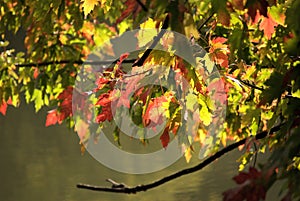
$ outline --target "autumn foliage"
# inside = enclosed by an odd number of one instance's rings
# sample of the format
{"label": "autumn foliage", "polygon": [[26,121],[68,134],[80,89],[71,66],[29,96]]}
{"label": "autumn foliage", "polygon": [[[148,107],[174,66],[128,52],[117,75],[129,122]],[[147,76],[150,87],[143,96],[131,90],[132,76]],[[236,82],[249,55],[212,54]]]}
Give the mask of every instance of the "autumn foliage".
{"label": "autumn foliage", "polygon": [[[162,1],[158,0],[72,0],[47,2],[37,1],[22,1],[8,0],[0,3],[0,50],[0,114],[5,115],[9,107],[18,107],[24,98],[26,103],[33,103],[37,112],[43,107],[50,108],[44,123],[48,126],[65,123],[77,131],[83,146],[89,139],[89,130],[91,125],[101,128],[108,123],[114,123],[114,116],[121,110],[128,110],[134,125],[155,131],[159,126],[163,126],[159,138],[162,149],[167,149],[172,139],[177,138],[188,162],[193,155],[193,146],[209,147],[208,156],[236,141],[247,138],[247,143],[239,160],[240,172],[233,178],[238,186],[223,193],[223,200],[228,201],[253,201],[264,200],[268,191],[276,181],[285,181],[282,187],[283,193],[278,195],[283,201],[300,199],[300,141],[299,137],[300,109],[300,25],[299,20],[300,0],[205,0],[201,1],[187,0]],[[143,51],[127,52],[125,47],[107,46],[105,54],[112,57],[117,55],[117,59],[104,68],[95,70],[89,65],[82,74],[83,65],[95,48],[104,45],[111,38],[118,39],[125,31],[140,28],[152,28],[156,34],[143,35],[142,31],[135,33],[136,47],[146,47]],[[182,34],[198,59],[196,63],[190,63],[177,55],[173,44],[174,38],[161,28]],[[26,53],[11,50],[7,38],[7,34],[15,33],[23,29],[26,33],[24,40]],[[267,162],[259,165],[252,162],[258,154],[264,154],[266,149],[271,155]],[[91,89],[80,88],[77,84],[86,80],[93,80]],[[260,132],[267,132],[265,139],[249,143]],[[115,129],[113,138],[120,143],[121,130]],[[152,44],[170,52],[158,51],[150,45]],[[146,145],[145,135],[141,134],[139,140]],[[269,132],[276,126],[281,127],[277,132]],[[163,85],[163,81],[168,83],[169,88]],[[143,85],[146,81],[154,85]]]}

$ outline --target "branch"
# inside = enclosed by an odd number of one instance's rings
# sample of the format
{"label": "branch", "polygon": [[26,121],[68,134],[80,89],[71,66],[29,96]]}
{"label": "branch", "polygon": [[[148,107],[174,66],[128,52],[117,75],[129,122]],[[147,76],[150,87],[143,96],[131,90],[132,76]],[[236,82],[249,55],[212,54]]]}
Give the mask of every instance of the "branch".
{"label": "branch", "polygon": [[239,79],[240,82],[249,87],[252,88],[262,91],[265,90],[263,88],[256,86],[252,84],[247,81],[246,81]]}
{"label": "branch", "polygon": [[136,0],[137,2],[142,8],[145,12],[148,12],[148,8],[139,0]]}
{"label": "branch", "polygon": [[198,29],[198,32],[201,33],[201,29],[203,28],[205,24],[207,24],[208,21],[213,17],[214,13],[212,13],[200,26]]}
{"label": "branch", "polygon": [[[116,60],[98,61],[84,61],[80,60],[76,61],[68,60],[55,61],[43,62],[35,63],[15,64],[16,67],[37,67],[50,65],[57,64],[77,64],[82,65],[80,64],[93,65],[104,65],[115,64],[120,60],[118,59]],[[123,60],[122,63],[134,63],[135,60],[136,62],[136,59],[129,59],[127,60]]]}
{"label": "branch", "polygon": [[151,52],[155,47],[164,34],[167,28],[168,28],[169,20],[169,15],[167,15],[164,21],[161,29],[158,35],[153,38],[153,42],[150,46],[144,53],[141,58],[136,61],[137,62],[133,63],[132,67],[137,66],[139,67],[143,65],[146,59],[147,59]]}
{"label": "branch", "polygon": [[[86,189],[96,191],[113,192],[117,193],[134,194],[138,192],[145,191],[159,186],[172,180],[180,177],[184,175],[190,174],[200,170],[207,166],[211,163],[225,154],[237,148],[241,145],[243,145],[252,137],[247,137],[224,148],[213,155],[204,160],[204,161],[193,167],[184,169],[179,171],[175,173],[148,184],[140,185],[134,187],[130,187],[124,184],[119,188],[115,188],[114,186],[110,187],[92,186],[94,185],[84,184],[77,184],[78,189],[79,188]],[[256,140],[265,138],[269,134],[273,133],[279,130],[283,124],[274,127],[268,132],[269,131],[264,131],[254,136]]]}

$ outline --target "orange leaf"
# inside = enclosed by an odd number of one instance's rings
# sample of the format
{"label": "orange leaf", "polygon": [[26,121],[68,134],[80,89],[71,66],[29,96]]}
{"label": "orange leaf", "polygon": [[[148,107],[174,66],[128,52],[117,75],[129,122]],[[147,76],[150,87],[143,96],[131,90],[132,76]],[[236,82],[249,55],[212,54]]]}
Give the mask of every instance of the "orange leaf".
{"label": "orange leaf", "polygon": [[279,24],[275,22],[269,14],[268,17],[263,17],[262,22],[260,24],[259,29],[262,31],[264,31],[264,35],[269,39],[271,39],[273,32],[274,34],[275,28],[275,27]]}
{"label": "orange leaf", "polygon": [[0,106],[0,113],[3,113],[1,114],[6,115],[7,108],[7,104],[4,100]]}
{"label": "orange leaf", "polygon": [[46,125],[45,123],[46,127],[47,127],[51,125],[55,125],[58,121],[58,118],[57,111],[55,108],[54,110],[48,111],[48,114],[46,118]]}

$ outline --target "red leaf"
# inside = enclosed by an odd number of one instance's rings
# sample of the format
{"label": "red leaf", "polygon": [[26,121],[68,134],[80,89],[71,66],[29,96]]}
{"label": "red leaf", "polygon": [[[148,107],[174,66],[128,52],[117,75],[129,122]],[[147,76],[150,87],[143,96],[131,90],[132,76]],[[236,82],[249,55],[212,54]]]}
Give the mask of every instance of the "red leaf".
{"label": "red leaf", "polygon": [[102,111],[101,112],[96,118],[96,122],[99,123],[106,121],[106,120],[111,121],[113,117],[112,115],[111,106],[110,104],[107,105],[102,107]]}
{"label": "red leaf", "polygon": [[46,127],[47,127],[51,125],[55,125],[58,121],[58,118],[57,111],[55,108],[54,110],[48,111],[48,114],[46,118],[46,125],[45,123]]}
{"label": "red leaf", "polygon": [[2,100],[2,102],[0,102],[0,113],[3,113],[1,114],[6,115],[7,108],[8,104],[11,105],[12,103],[12,101],[10,97],[9,98],[6,103],[5,100]]}
{"label": "red leaf", "polygon": [[262,199],[264,200],[265,198],[267,188],[267,184],[270,177],[270,173],[268,172],[274,173],[274,168],[269,171],[268,170],[266,175],[264,175],[259,171],[251,166],[248,173],[244,172],[239,173],[239,175],[238,175],[233,178],[239,186],[235,188],[229,190],[223,193],[223,201],[244,201],[242,200],[251,201],[258,201]]}
{"label": "red leaf", "polygon": [[62,100],[67,99],[72,99],[73,86],[72,88],[72,86],[68,86],[64,91],[59,94],[58,99]]}
{"label": "red leaf", "polygon": [[105,93],[100,95],[96,104],[96,105],[105,106],[110,103],[111,103],[110,95],[109,93]]}
{"label": "red leaf", "polygon": [[121,65],[124,60],[129,56],[129,53],[125,53],[121,55],[119,61],[118,60],[117,65]]}
{"label": "red leaf", "polygon": [[0,106],[0,113],[3,113],[1,114],[6,115],[7,107],[7,103],[4,101],[3,100]]}
{"label": "red leaf", "polygon": [[108,84],[109,80],[105,78],[101,77],[99,77],[96,81],[96,83],[94,83],[98,86],[97,87],[94,91],[95,92],[103,88],[106,84],[107,82]]}
{"label": "red leaf", "polygon": [[61,104],[59,108],[60,110],[59,109],[58,122],[61,123],[62,123],[63,120],[70,116],[72,116],[72,99],[65,99]]}
{"label": "red leaf", "polygon": [[166,148],[167,147],[170,140],[169,131],[169,127],[167,126],[164,130],[163,134],[160,136],[161,143],[163,147],[164,148]]}

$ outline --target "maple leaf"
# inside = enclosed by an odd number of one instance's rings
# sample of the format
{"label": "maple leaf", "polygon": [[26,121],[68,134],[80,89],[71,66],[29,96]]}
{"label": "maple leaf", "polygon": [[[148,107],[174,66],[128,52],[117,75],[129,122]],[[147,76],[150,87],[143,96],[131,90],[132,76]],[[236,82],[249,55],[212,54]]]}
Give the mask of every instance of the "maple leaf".
{"label": "maple leaf", "polygon": [[2,104],[0,101],[0,113],[3,113],[1,114],[6,115],[7,108],[8,104],[11,105],[12,103],[12,101],[10,97],[7,102],[4,100],[2,100]]}
{"label": "maple leaf", "polygon": [[165,148],[167,147],[170,140],[169,131],[169,127],[167,126],[164,130],[162,135],[160,137],[161,143],[164,149]]}
{"label": "maple leaf", "polygon": [[[164,115],[167,114],[168,107],[166,107],[166,103],[170,102],[166,96],[160,96],[162,97],[157,97],[150,101],[145,113],[143,116],[143,122],[145,126],[148,126],[150,123],[150,126],[155,128],[155,124],[162,124]],[[151,122],[154,124],[151,124]]]}
{"label": "maple leaf", "polygon": [[129,53],[125,53],[121,55],[119,61],[117,61],[117,65],[120,66],[125,59],[129,56]]}
{"label": "maple leaf", "polygon": [[81,0],[82,3],[83,1],[82,8],[83,6],[84,15],[86,16],[94,9],[95,5],[97,5],[99,0]]}
{"label": "maple leaf", "polygon": [[109,80],[103,77],[99,77],[99,79],[98,77],[95,83],[97,86],[97,88],[92,91],[96,92],[104,87],[109,81]]}
{"label": "maple leaf", "polygon": [[113,93],[111,92],[113,91],[107,91],[109,92],[100,95],[96,104],[102,106],[101,108],[101,112],[97,115],[96,120],[97,123],[100,123],[106,121],[106,120],[111,121],[113,117],[112,115],[111,104],[112,98],[111,98]]}
{"label": "maple leaf", "polygon": [[267,187],[267,183],[268,183],[271,176],[274,172],[273,168],[267,171],[265,175],[261,174],[263,173],[255,168],[251,167],[250,168],[248,173],[244,172],[241,172],[236,176],[233,179],[239,186],[235,188],[229,190],[223,193],[223,201],[244,201],[242,200],[251,201],[255,201],[264,200],[266,195]]}
{"label": "maple leaf", "polygon": [[229,45],[224,44],[227,40],[226,38],[220,37],[216,37],[210,41],[210,44],[211,46],[209,50],[212,60],[221,66],[227,68],[229,63],[228,60],[228,55],[230,52],[228,46]]}
{"label": "maple leaf", "polygon": [[3,100],[0,106],[0,113],[3,113],[1,114],[6,115],[7,107],[7,103],[4,101]]}
{"label": "maple leaf", "polygon": [[52,110],[48,111],[47,117],[46,118],[46,122],[45,126],[47,127],[51,125],[55,125],[58,121],[58,116],[57,109]]}
{"label": "maple leaf", "polygon": [[100,95],[96,104],[96,105],[105,106],[111,102],[110,95],[109,93],[105,93]]}
{"label": "maple leaf", "polygon": [[262,17],[262,20],[259,26],[259,29],[264,32],[264,35],[269,39],[271,39],[272,35],[275,31],[275,27],[279,24],[278,23],[274,21],[272,17],[268,14],[268,17]]}
{"label": "maple leaf", "polygon": [[59,109],[58,122],[61,124],[63,120],[67,118],[68,117],[72,116],[73,112],[72,114],[72,99],[65,99],[60,105]]}

